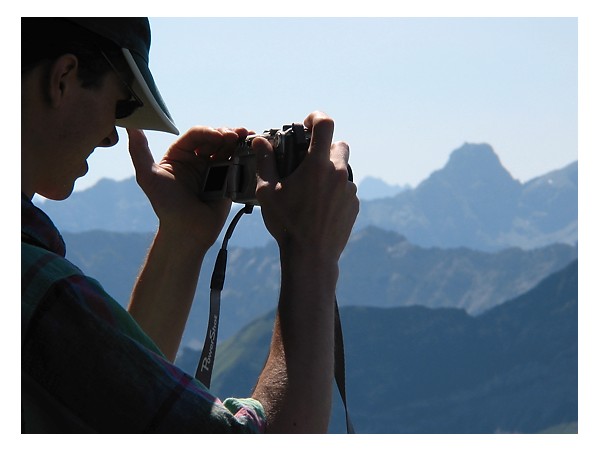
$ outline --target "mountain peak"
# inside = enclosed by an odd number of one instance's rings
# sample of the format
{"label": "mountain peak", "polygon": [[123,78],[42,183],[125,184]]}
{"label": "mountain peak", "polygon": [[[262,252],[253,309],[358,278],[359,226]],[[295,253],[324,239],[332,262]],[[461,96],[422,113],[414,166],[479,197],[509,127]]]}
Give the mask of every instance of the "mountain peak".
{"label": "mountain peak", "polygon": [[458,175],[462,178],[467,178],[487,179],[491,176],[495,178],[513,179],[508,170],[504,168],[498,156],[490,145],[483,143],[479,144],[465,143],[462,146],[452,152],[446,165],[442,170],[446,172],[454,173]]}
{"label": "mountain peak", "polygon": [[430,182],[441,183],[446,186],[453,186],[468,190],[477,190],[484,186],[492,190],[500,189],[502,190],[520,188],[520,182],[512,177],[508,170],[502,165],[498,156],[490,145],[484,143],[480,144],[464,143],[462,146],[452,152],[446,165],[441,169],[433,173],[423,184]]}
{"label": "mountain peak", "polygon": [[427,218],[429,225],[438,228],[452,229],[454,234],[467,237],[461,245],[474,245],[473,239],[481,239],[481,229],[495,235],[510,228],[515,215],[516,205],[522,186],[502,165],[498,157],[490,145],[466,143],[452,152],[446,165],[441,169],[435,172],[418,186],[416,192],[420,209]]}
{"label": "mountain peak", "polygon": [[489,144],[483,143],[478,144],[465,142],[462,146],[456,149],[451,153],[446,167],[461,166],[496,166],[501,165],[500,161],[497,155]]}

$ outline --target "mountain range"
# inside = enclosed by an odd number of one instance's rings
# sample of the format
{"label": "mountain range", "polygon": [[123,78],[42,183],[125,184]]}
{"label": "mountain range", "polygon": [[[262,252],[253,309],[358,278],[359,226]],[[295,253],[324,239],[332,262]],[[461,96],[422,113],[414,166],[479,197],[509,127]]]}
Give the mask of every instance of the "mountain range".
{"label": "mountain range", "polygon": [[[340,275],[337,294],[340,306],[355,305],[385,307],[420,305],[433,308],[444,307],[458,307],[472,314],[479,314],[530,289],[547,275],[562,268],[577,258],[578,247],[565,244],[553,244],[542,248],[527,250],[515,248],[494,252],[486,252],[464,248],[453,249],[425,248],[413,244],[397,233],[372,227],[353,233],[340,261]],[[229,250],[227,272],[222,298],[220,333],[221,338],[229,338],[252,320],[274,308],[278,300],[280,273],[278,248],[272,243],[262,247],[250,248],[234,247]],[[64,233],[68,258],[86,273],[100,281],[108,292],[123,305],[127,303],[135,280],[152,239],[152,233],[118,233],[103,231],[92,231],[84,233]],[[217,249],[213,247],[206,256],[194,302],[184,337],[185,344],[193,346],[195,341],[203,340],[208,314],[209,278],[212,272]]]}
{"label": "mountain range", "polygon": [[[340,309],[345,338],[347,391],[350,414],[358,433],[539,433],[557,429],[563,432],[577,432],[578,397],[578,263],[574,261],[562,270],[550,275],[527,292],[476,317],[456,308],[429,308],[422,306],[379,308],[368,306],[347,306]],[[274,315],[272,311],[248,325],[237,335],[218,347],[211,388],[220,396],[248,396],[266,358]],[[338,400],[334,407],[330,430],[336,433],[344,432],[343,411]],[[193,373],[200,353],[187,348],[179,363]]]}
{"label": "mountain range", "polygon": [[[502,164],[489,144],[465,144],[452,152],[446,165],[433,173],[415,188],[386,185],[382,180],[366,179],[359,185],[358,195],[361,199],[361,209],[355,227],[356,232],[371,225],[399,233],[413,243],[426,247],[462,247],[491,251],[512,247],[535,248],[558,242],[573,244],[577,241],[578,223],[578,167],[577,162],[524,183],[514,179]],[[121,181],[103,179],[89,189],[74,193],[68,200],[60,202],[44,201],[43,208],[61,230],[72,232],[90,231],[99,229],[122,232],[154,232],[157,225],[157,220],[148,201],[132,178]],[[260,213],[246,216],[231,240],[231,245],[247,247],[261,246],[272,241],[264,226]],[[372,199],[375,194],[385,198]],[[234,205],[233,215],[240,205]],[[360,193],[364,186],[365,197]]]}

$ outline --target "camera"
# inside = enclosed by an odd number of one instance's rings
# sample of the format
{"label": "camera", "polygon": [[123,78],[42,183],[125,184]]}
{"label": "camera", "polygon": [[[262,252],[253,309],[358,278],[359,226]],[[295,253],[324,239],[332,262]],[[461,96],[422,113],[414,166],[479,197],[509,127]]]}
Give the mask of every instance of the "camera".
{"label": "camera", "polygon": [[263,133],[249,136],[236,148],[232,157],[228,161],[210,162],[201,184],[200,200],[207,201],[230,198],[237,203],[259,206],[256,196],[256,180],[257,168],[256,155],[252,149],[252,141],[259,136],[267,139],[273,147],[277,169],[281,178],[287,177],[298,167],[307,154],[311,136],[309,131],[301,124],[294,123],[290,125],[285,125],[280,129],[273,129],[267,130]]}

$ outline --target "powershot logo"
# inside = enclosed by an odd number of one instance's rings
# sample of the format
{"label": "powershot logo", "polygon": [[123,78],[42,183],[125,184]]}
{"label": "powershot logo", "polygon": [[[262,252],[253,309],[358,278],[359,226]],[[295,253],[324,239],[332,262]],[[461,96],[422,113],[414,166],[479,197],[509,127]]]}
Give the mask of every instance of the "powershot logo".
{"label": "powershot logo", "polygon": [[218,320],[218,316],[213,314],[213,323],[208,335],[209,342],[208,353],[202,360],[201,368],[201,372],[206,371],[210,371],[212,366],[213,354],[217,334]]}

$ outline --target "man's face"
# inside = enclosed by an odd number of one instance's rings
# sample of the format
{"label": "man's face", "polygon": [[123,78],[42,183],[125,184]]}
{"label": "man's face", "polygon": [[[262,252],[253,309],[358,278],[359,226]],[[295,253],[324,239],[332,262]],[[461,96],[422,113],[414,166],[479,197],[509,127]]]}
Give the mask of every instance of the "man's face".
{"label": "man's face", "polygon": [[130,95],[123,83],[113,71],[109,71],[105,76],[100,86],[92,88],[82,87],[80,83],[72,83],[67,87],[69,91],[61,108],[60,119],[54,124],[56,128],[52,134],[54,141],[42,158],[44,165],[38,173],[37,192],[45,197],[57,200],[65,199],[71,194],[76,179],[85,175],[88,170],[87,159],[97,147],[112,147],[118,142],[118,135],[115,126],[115,109],[118,101],[127,99]]}

